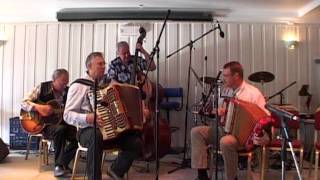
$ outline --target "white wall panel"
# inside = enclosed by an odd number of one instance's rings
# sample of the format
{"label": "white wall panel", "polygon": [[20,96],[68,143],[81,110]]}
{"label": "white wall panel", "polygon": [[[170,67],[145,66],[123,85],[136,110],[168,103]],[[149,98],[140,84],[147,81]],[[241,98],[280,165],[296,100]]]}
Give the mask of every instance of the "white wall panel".
{"label": "white wall panel", "polygon": [[59,41],[58,54],[58,67],[61,68],[69,69],[69,58],[70,40],[70,29],[71,25],[66,23],[61,23],[63,24],[59,24],[59,36],[58,43]]}
{"label": "white wall panel", "polygon": [[82,32],[82,24],[78,23],[74,24],[72,24],[70,30],[70,36],[69,63],[69,67],[70,79],[73,80],[74,80],[80,77],[81,76],[81,72],[80,72],[82,61],[84,61],[85,60],[81,59],[81,50],[82,38],[81,40]]}
{"label": "white wall panel", "polygon": [[[5,30],[9,39],[6,43],[0,46],[0,108],[1,112],[0,127],[0,134],[8,143],[9,131],[9,117],[17,116],[19,111],[19,105],[24,95],[40,82],[51,79],[52,72],[56,67],[69,69],[71,82],[85,73],[85,59],[91,51],[99,51],[104,52],[107,63],[116,57],[116,43],[120,41],[128,41],[131,46],[130,50],[133,55],[138,35],[130,37],[126,36],[119,36],[118,32],[119,24],[115,22],[81,23],[65,23],[13,24],[0,24],[0,30]],[[294,104],[305,112],[305,99],[298,96],[298,91],[303,84],[310,84],[310,93],[314,94],[311,113],[319,103],[319,88],[316,84],[319,78],[314,60],[320,57],[320,27],[315,25],[303,25],[289,26],[281,24],[245,23],[225,23],[220,25],[225,33],[225,38],[221,38],[218,31],[209,34],[195,43],[192,51],[193,55],[191,65],[199,76],[206,74],[214,77],[226,62],[233,60],[239,60],[245,68],[245,80],[252,73],[258,71],[269,71],[275,75],[275,81],[264,84],[264,94],[269,96],[296,80],[298,83],[284,93],[286,97],[285,102]],[[164,87],[182,86],[186,96],[189,55],[189,47],[184,49],[170,58],[165,58],[169,54],[183,46],[211,29],[212,25],[208,23],[179,23],[171,22],[166,26],[160,41],[160,82]],[[174,145],[183,144],[184,130],[185,106],[181,112],[171,112],[171,125],[180,127],[181,131],[176,132],[171,138]],[[144,46],[150,53],[155,44],[163,23],[151,23],[151,27],[148,31]],[[297,48],[289,51],[282,40],[284,33],[289,31],[295,32],[299,37],[299,43]],[[199,98],[202,89],[197,85],[195,77],[191,74],[189,102],[189,110],[195,100]],[[189,114],[188,131],[193,124]],[[269,102],[279,102],[279,97],[276,97]],[[150,74],[151,79],[155,80],[155,71]],[[263,89],[259,83],[254,83],[258,88]],[[184,97],[185,104],[188,97]],[[204,61],[207,55],[207,62]]]}
{"label": "white wall panel", "polygon": [[96,23],[98,24],[94,24],[94,29],[93,46],[93,51],[95,51],[104,52],[105,44],[105,34],[106,28],[105,30],[106,25],[101,23]]}
{"label": "white wall panel", "polygon": [[13,114],[13,94],[14,88],[13,90],[14,67],[14,63],[15,35],[15,31],[16,29],[14,25],[5,25],[5,32],[8,37],[9,41],[6,42],[2,56],[3,56],[3,69],[2,73],[3,84],[2,89],[3,87],[2,95],[1,104],[2,102],[1,117],[2,121],[1,122],[1,130],[2,128],[1,134],[2,132],[1,137],[4,141],[8,142],[9,138],[9,118],[16,115],[17,114]]}
{"label": "white wall panel", "polygon": [[47,27],[49,27],[45,24],[40,24],[36,26],[36,35],[37,35],[35,40],[36,42],[36,51],[35,66],[36,64],[35,73],[35,83],[38,84],[46,80],[48,80],[51,78],[46,76],[47,75],[46,71],[47,63],[46,65],[47,59],[47,50],[48,52],[47,45]]}
{"label": "white wall panel", "polygon": [[26,29],[24,24],[20,24],[15,27],[15,37],[14,41],[15,47],[13,53],[14,53],[13,58],[13,97],[12,95],[13,101],[13,114],[17,114],[21,111],[19,111],[20,107],[20,102],[23,97],[23,92],[24,88],[23,86],[24,82],[24,78],[25,54],[25,31]]}
{"label": "white wall panel", "polygon": [[93,24],[83,24],[82,27],[82,32],[81,41],[82,41],[81,45],[80,68],[80,75],[83,76],[86,72],[86,66],[85,64],[86,58],[93,50],[93,43],[92,39],[93,35]]}
{"label": "white wall panel", "polygon": [[34,25],[27,25],[26,28],[26,40],[24,50],[25,48],[25,55],[24,60],[25,58],[24,75],[24,87],[23,92],[25,96],[29,90],[30,91],[35,85],[35,69],[36,61],[35,63],[36,47],[36,26]]}
{"label": "white wall panel", "polygon": [[[4,82],[5,82],[3,78],[4,66],[4,46],[0,43],[0,74],[1,75],[0,80],[0,101],[1,99],[0,106],[0,126],[3,127],[4,127],[3,125],[4,121],[3,116],[3,105],[4,89]],[[5,25],[0,25],[0,31],[5,32]],[[4,129],[5,128],[0,128],[0,137]]]}
{"label": "white wall panel", "polygon": [[[264,61],[265,67],[264,65],[264,70],[272,73],[275,74],[275,31],[275,25],[271,24],[267,24],[263,27],[265,27],[264,32],[264,39],[263,37],[264,43],[264,49],[265,47],[264,54]],[[276,91],[275,86],[275,81],[273,81],[264,84],[264,94],[269,95],[271,93]]]}
{"label": "white wall panel", "polygon": [[[117,31],[118,25],[115,23],[110,23],[106,25],[106,29],[105,46],[105,59],[107,62],[108,63],[116,57],[116,45],[118,37],[118,29]],[[153,44],[151,43],[146,43],[149,44]],[[148,49],[150,49],[149,47]],[[149,33],[148,34],[149,36]]]}
{"label": "white wall panel", "polygon": [[52,73],[58,66],[58,49],[59,31],[58,27],[59,28],[58,24],[49,24],[47,28],[47,50],[46,67],[46,76],[47,78],[51,78]]}

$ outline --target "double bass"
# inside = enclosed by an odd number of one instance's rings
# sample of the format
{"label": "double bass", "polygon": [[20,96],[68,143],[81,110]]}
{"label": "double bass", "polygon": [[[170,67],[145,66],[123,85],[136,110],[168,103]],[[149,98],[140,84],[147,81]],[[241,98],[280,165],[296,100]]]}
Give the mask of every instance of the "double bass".
{"label": "double bass", "polygon": [[[143,103],[144,114],[142,138],[143,142],[142,158],[147,161],[155,160],[156,154],[155,146],[156,144],[156,136],[155,132],[156,122],[156,108],[155,110],[156,102],[156,84],[151,81],[147,76],[147,72],[145,75],[142,71],[138,71],[137,64],[138,48],[135,52],[134,63],[134,69],[133,78],[135,82],[134,84],[138,86],[141,90],[145,96]],[[158,118],[159,124],[159,144],[162,144],[158,148],[158,157],[160,158],[167,154],[170,148],[171,144],[171,134],[169,125],[167,120],[159,116]],[[142,26],[139,30],[140,34],[139,38],[136,42],[142,44],[144,39],[146,35],[146,32]],[[158,84],[159,90],[159,99],[160,103],[163,96],[163,92],[162,87]]]}
{"label": "double bass", "polygon": [[[155,156],[156,154],[155,150],[156,136],[155,132],[156,122],[156,108],[155,110],[156,102],[156,84],[151,81],[143,75],[139,74],[139,78],[146,78],[144,85],[140,84],[140,86],[145,93],[146,97],[144,101],[143,100],[144,112],[143,133],[142,138],[144,143],[143,152],[143,158],[148,161],[155,160]],[[169,125],[167,120],[159,115],[158,119],[159,123],[159,129],[158,133],[159,139],[159,143],[162,146],[158,146],[158,157],[161,158],[169,152],[171,145],[171,134]],[[158,85],[159,89],[159,104],[164,94],[161,85]]]}

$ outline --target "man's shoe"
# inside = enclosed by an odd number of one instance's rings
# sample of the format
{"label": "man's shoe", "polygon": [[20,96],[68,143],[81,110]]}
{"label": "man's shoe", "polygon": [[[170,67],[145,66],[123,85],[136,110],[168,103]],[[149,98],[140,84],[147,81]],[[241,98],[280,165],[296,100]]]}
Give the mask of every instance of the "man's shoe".
{"label": "man's shoe", "polygon": [[120,177],[113,171],[111,170],[113,169],[109,168],[107,170],[107,175],[113,179],[114,180],[124,180],[124,179]]}
{"label": "man's shoe", "polygon": [[64,168],[61,166],[55,166],[54,172],[54,176],[57,177],[63,176],[65,172]]}
{"label": "man's shoe", "polygon": [[71,174],[72,173],[72,169],[67,166],[64,166],[64,172],[67,174]]}

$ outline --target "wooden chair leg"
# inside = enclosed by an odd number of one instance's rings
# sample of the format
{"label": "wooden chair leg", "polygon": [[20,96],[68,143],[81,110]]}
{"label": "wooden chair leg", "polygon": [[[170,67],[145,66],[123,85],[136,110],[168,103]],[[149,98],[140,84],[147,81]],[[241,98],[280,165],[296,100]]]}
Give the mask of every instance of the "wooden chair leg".
{"label": "wooden chair leg", "polygon": [[78,149],[77,149],[75,158],[74,159],[73,169],[71,179],[72,180],[75,178],[77,165],[79,158],[80,154],[80,150]]}
{"label": "wooden chair leg", "polygon": [[302,175],[303,173],[303,156],[304,150],[302,149],[300,149],[300,171]]}
{"label": "wooden chair leg", "polygon": [[317,149],[315,152],[315,167],[314,176],[314,180],[317,180],[318,178],[318,166],[319,156],[319,152]]}
{"label": "wooden chair leg", "polygon": [[253,155],[251,151],[248,155],[247,164],[247,180],[250,180],[252,175],[251,163],[252,159],[252,155]]}
{"label": "wooden chair leg", "polygon": [[262,148],[261,166],[261,168],[260,175],[261,173],[260,180],[264,180],[265,175],[265,171],[266,157],[266,148],[264,145]]}

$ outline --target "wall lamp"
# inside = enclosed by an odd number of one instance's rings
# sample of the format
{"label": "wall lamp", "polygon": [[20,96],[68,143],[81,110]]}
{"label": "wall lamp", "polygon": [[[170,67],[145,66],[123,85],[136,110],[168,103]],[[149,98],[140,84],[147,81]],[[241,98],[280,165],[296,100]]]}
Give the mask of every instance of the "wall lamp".
{"label": "wall lamp", "polygon": [[294,33],[290,32],[289,32],[285,34],[283,38],[283,42],[284,41],[287,48],[290,49],[295,49],[298,45],[298,38]]}

